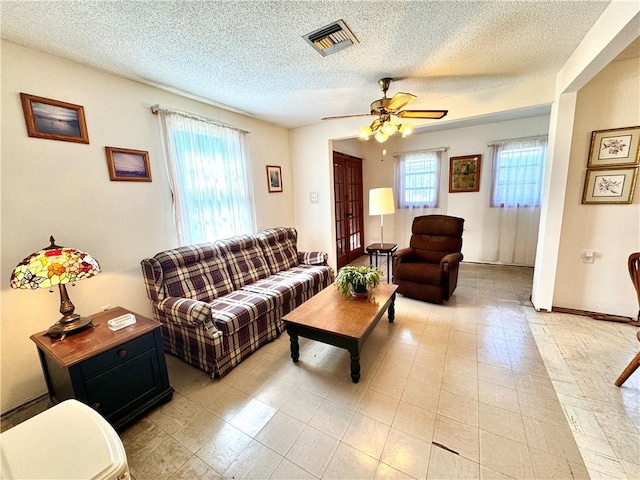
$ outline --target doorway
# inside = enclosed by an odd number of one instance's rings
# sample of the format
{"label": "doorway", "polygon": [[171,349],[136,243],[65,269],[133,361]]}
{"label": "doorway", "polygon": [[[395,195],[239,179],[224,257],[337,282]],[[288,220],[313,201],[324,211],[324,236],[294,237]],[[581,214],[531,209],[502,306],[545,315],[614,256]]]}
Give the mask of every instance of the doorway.
{"label": "doorway", "polygon": [[362,166],[362,159],[334,151],[333,156],[335,203],[336,252],[337,266],[339,268],[364,255],[363,181]]}

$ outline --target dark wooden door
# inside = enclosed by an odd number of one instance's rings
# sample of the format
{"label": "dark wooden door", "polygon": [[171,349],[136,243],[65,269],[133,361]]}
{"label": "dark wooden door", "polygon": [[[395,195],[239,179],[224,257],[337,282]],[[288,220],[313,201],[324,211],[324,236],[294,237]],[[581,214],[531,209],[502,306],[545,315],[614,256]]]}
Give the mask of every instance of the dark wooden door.
{"label": "dark wooden door", "polygon": [[364,255],[364,242],[363,194],[362,159],[337,152],[333,152],[336,231],[337,267],[339,268]]}

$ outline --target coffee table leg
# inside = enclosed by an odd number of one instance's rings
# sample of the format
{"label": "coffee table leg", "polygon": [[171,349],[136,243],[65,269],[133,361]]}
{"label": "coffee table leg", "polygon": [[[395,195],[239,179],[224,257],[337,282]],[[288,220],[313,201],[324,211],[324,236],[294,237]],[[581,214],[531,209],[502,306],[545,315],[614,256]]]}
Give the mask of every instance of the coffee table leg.
{"label": "coffee table leg", "polygon": [[358,383],[360,378],[360,360],[359,349],[357,344],[353,345],[350,345],[348,349],[350,353],[351,359],[351,376],[353,383]]}
{"label": "coffee table leg", "polygon": [[392,296],[391,302],[388,308],[388,317],[389,323],[393,323],[394,322],[395,314],[395,303],[396,295],[395,292]]}
{"label": "coffee table leg", "polygon": [[295,325],[287,324],[287,332],[290,338],[290,345],[291,357],[294,363],[297,363],[299,359],[299,343],[297,331]]}

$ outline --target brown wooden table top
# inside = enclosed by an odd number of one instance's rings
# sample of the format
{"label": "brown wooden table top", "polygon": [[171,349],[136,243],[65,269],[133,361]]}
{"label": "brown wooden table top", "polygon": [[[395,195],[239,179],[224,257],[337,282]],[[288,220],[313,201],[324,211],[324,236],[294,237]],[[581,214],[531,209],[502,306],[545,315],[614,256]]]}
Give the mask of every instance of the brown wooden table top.
{"label": "brown wooden table top", "polygon": [[[108,310],[91,315],[94,327],[90,327],[80,332],[68,335],[62,340],[44,335],[46,331],[35,334],[30,337],[37,345],[58,363],[61,367],[66,368],[142,335],[159,327],[159,323],[154,320],[121,307],[114,307]],[[136,323],[116,331],[108,329],[107,321],[130,312],[136,316]]]}
{"label": "brown wooden table top", "polygon": [[389,303],[398,286],[393,284],[379,284],[375,289],[371,291],[368,298],[358,298],[350,296],[344,297],[334,283],[323,290],[283,317],[285,321],[298,325],[305,326],[350,338],[359,339],[363,336],[371,324]]}

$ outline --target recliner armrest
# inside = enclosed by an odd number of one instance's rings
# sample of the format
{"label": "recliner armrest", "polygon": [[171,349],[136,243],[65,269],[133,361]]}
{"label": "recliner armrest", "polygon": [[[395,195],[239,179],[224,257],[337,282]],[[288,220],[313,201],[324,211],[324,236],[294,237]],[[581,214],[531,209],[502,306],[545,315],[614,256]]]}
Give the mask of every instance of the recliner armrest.
{"label": "recliner armrest", "polygon": [[400,249],[393,253],[394,264],[409,260],[414,256],[414,249],[409,247],[409,248]]}
{"label": "recliner armrest", "polygon": [[441,259],[440,264],[441,268],[445,268],[445,265],[456,264],[461,263],[459,262],[463,260],[463,255],[459,252],[454,252],[456,253],[451,253],[446,255]]}

